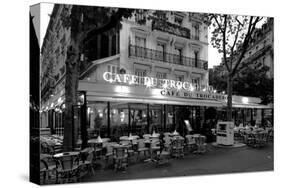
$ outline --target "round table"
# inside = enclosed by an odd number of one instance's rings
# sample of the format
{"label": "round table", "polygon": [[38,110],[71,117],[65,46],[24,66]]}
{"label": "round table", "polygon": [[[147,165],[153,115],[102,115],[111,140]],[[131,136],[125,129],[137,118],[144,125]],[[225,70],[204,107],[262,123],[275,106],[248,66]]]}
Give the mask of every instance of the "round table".
{"label": "round table", "polygon": [[136,140],[140,137],[136,135],[132,135],[134,136],[123,136],[119,138],[120,140],[129,141]]}
{"label": "round table", "polygon": [[60,158],[66,156],[78,156],[79,154],[79,152],[71,151],[73,152],[70,152],[58,153],[53,156],[55,158]]}
{"label": "round table", "polygon": [[89,145],[90,144],[103,143],[107,142],[111,139],[107,138],[101,138],[100,142],[98,139],[92,139],[88,140]]}

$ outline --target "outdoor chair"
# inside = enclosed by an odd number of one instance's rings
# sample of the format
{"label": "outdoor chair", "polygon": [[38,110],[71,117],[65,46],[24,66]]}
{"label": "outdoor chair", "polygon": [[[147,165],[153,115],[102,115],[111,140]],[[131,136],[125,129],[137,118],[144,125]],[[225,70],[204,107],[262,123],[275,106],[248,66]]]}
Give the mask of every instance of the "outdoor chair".
{"label": "outdoor chair", "polygon": [[185,146],[188,151],[189,152],[193,151],[196,145],[195,140],[193,136],[194,135],[187,135],[185,136],[186,138],[186,142]]}
{"label": "outdoor chair", "polygon": [[146,157],[146,153],[149,152],[149,148],[145,147],[145,144],[144,139],[139,139],[138,142],[138,147],[137,151],[138,155],[138,160],[139,160],[141,152],[143,152],[145,159]]}
{"label": "outdoor chair", "polygon": [[195,142],[197,149],[194,153],[201,154],[206,152],[206,136],[200,135],[199,136],[194,138],[195,140]]}
{"label": "outdoor chair", "polygon": [[113,150],[114,167],[115,172],[116,171],[121,169],[125,171],[126,171],[128,164],[128,154],[127,149],[126,147],[118,146],[119,147],[114,147]]}
{"label": "outdoor chair", "polygon": [[262,132],[255,134],[255,140],[254,147],[258,147],[259,148],[265,146],[267,142],[267,133],[263,132]]}
{"label": "outdoor chair", "polygon": [[170,151],[171,143],[171,138],[168,136],[164,136],[163,141],[164,139],[164,150],[166,151]]}
{"label": "outdoor chair", "polygon": [[255,136],[255,134],[251,133],[247,133],[247,131],[244,136],[245,140],[245,143],[249,146],[254,146],[255,144],[255,139],[256,141]]}
{"label": "outdoor chair", "polygon": [[57,160],[57,179],[59,182],[57,183],[62,183],[75,182],[79,181],[80,177],[80,172],[79,157],[77,156],[70,156],[66,154],[64,156]]}
{"label": "outdoor chair", "polygon": [[90,146],[91,147],[94,149],[93,154],[94,160],[96,160],[101,159],[102,155],[102,143],[91,143]]}
{"label": "outdoor chair", "polygon": [[184,157],[184,140],[177,137],[175,138],[173,138],[171,142],[171,154],[172,156],[177,158]]}
{"label": "outdoor chair", "polygon": [[50,152],[49,146],[46,142],[42,142],[40,143],[41,149],[41,153],[49,154]]}
{"label": "outdoor chair", "polygon": [[42,185],[46,184],[47,180],[48,168],[47,162],[45,160],[41,159],[40,162],[40,184]]}
{"label": "outdoor chair", "polygon": [[120,143],[126,146],[127,146],[128,159],[129,158],[130,160],[133,156],[134,157],[135,152],[133,148],[132,142],[128,140],[124,140],[120,141]]}
{"label": "outdoor chair", "polygon": [[93,148],[86,148],[81,151],[80,150],[80,155],[81,163],[79,163],[80,165],[80,178],[88,173],[90,173],[94,175],[95,173],[93,164],[94,165],[93,161],[94,163],[93,152],[94,152]]}
{"label": "outdoor chair", "polygon": [[151,159],[155,158],[156,156],[157,158],[157,152],[161,150],[160,149],[159,143],[160,145],[159,139],[155,138],[153,139],[151,139],[150,146],[150,151]]}
{"label": "outdoor chair", "polygon": [[116,144],[118,143],[114,142],[110,142],[112,143],[108,143],[106,147],[106,151],[105,156],[106,165],[108,165],[109,158],[112,157],[113,159],[113,146],[111,145]]}

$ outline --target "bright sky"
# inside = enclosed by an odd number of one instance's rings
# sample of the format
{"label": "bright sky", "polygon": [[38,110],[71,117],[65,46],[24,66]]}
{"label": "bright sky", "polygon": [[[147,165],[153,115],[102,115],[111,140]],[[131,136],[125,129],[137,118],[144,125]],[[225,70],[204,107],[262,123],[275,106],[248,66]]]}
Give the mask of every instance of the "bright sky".
{"label": "bright sky", "polygon": [[[49,21],[50,16],[52,12],[54,4],[52,3],[41,3],[41,26],[40,42],[40,46],[42,45],[43,41],[46,31]],[[208,56],[208,68],[212,68],[215,65],[219,65],[221,62],[222,54],[218,53],[218,50],[211,45],[210,38],[210,33],[209,31],[209,35]],[[33,20],[34,21],[38,23],[38,15],[34,15],[31,10],[32,17],[33,16],[35,16]],[[265,20],[264,18],[257,26],[260,27]],[[38,35],[39,31],[36,31],[37,36],[38,38]]]}
{"label": "bright sky", "polygon": [[37,26],[40,22],[40,27],[35,27],[35,29],[37,37],[38,39],[40,36],[40,47],[41,47],[43,42],[44,36],[45,36],[49,21],[50,17],[49,15],[51,15],[53,8],[54,4],[52,3],[40,3],[40,15],[38,12],[37,13],[35,9],[31,8],[31,15],[34,16],[33,21],[34,25]]}

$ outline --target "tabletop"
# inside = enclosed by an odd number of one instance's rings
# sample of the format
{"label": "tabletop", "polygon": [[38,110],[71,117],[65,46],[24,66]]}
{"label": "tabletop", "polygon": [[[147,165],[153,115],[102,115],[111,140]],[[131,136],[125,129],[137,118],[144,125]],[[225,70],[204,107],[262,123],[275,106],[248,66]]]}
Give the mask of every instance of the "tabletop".
{"label": "tabletop", "polygon": [[135,140],[139,138],[139,136],[135,135],[131,135],[133,136],[123,136],[118,139],[122,140]]}
{"label": "tabletop", "polygon": [[59,158],[65,156],[75,156],[79,155],[79,152],[71,151],[73,152],[69,152],[59,153],[56,154],[52,157]]}
{"label": "tabletop", "polygon": [[98,139],[92,139],[88,140],[89,145],[90,144],[95,143],[104,143],[109,141],[111,139],[107,138],[101,138],[100,142]]}

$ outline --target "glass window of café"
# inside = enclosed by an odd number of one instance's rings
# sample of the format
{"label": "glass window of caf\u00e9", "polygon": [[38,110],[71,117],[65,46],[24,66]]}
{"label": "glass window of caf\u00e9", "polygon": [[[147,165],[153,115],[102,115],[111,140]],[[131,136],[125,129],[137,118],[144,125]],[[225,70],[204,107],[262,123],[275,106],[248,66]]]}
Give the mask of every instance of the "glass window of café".
{"label": "glass window of caf\u00e9", "polygon": [[107,135],[108,116],[107,113],[107,102],[103,102],[98,101],[94,102],[90,102],[88,105],[88,111],[87,109],[88,117],[88,134],[89,138],[96,137],[94,136],[99,135],[102,137],[106,137]]}
{"label": "glass window of caf\u00e9", "polygon": [[110,102],[110,136],[118,138],[121,135],[128,135],[129,131],[129,107],[128,103],[120,102]]}
{"label": "glass window of caf\u00e9", "polygon": [[150,105],[149,106],[149,127],[149,133],[153,133],[153,131],[158,132],[163,132],[164,130],[164,105],[160,104],[152,104]]}
{"label": "glass window of caf\u00e9", "polygon": [[130,125],[130,129],[133,135],[134,134],[141,135],[146,133],[148,128],[148,108],[147,104],[139,104],[131,103],[129,104],[130,110],[130,119],[129,117]]}

